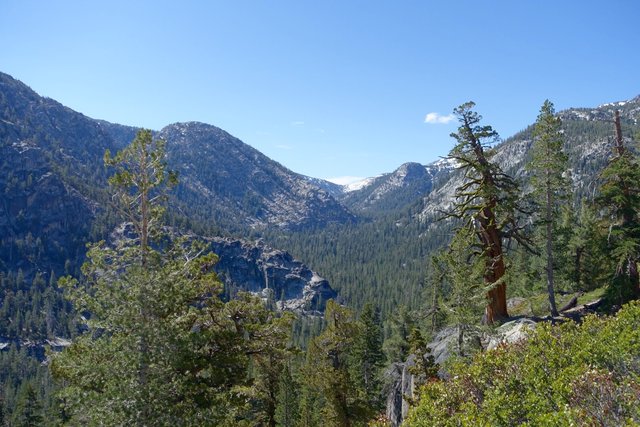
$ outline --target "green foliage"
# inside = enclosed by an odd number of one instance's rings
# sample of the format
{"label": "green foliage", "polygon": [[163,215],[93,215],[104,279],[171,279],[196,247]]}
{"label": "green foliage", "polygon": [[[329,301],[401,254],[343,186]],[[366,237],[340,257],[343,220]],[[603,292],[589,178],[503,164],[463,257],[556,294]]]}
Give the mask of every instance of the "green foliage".
{"label": "green foliage", "polygon": [[295,389],[295,382],[288,378],[281,378],[282,374],[290,376],[289,363],[296,352],[294,348],[289,346],[291,330],[294,315],[289,312],[277,314],[269,309],[262,301],[247,294],[240,294],[238,298],[226,304],[227,308],[233,308],[235,315],[239,318],[243,318],[243,330],[245,335],[244,352],[250,356],[250,382],[243,391],[252,401],[251,409],[245,418],[262,425],[275,426],[278,406],[287,406],[289,413],[295,409],[296,401],[282,401],[283,381]]}
{"label": "green foliage", "polygon": [[481,256],[476,256],[483,250],[477,246],[475,233],[467,228],[462,228],[455,235],[448,248],[433,256],[431,264],[436,276],[440,281],[440,287],[444,299],[441,303],[443,312],[446,317],[446,324],[465,325],[477,324],[485,304],[485,297],[487,290],[483,280],[487,261]]}
{"label": "green foliage", "polygon": [[248,425],[250,419],[266,420],[273,425],[277,377],[287,356],[286,346],[291,328],[291,316],[275,317],[259,300],[246,294],[226,303],[219,298],[222,286],[212,269],[218,258],[203,243],[163,234],[161,223],[163,186],[174,179],[165,171],[162,143],[152,144],[149,131],[141,131],[131,145],[113,158],[106,154],[106,162],[117,166],[117,173],[110,179],[120,210],[133,225],[132,238],[125,232],[112,248],[101,242],[90,246],[80,280],[67,276],[59,281],[75,308],[85,316],[86,332],[74,340],[72,345],[60,354],[51,354],[51,373],[63,386],[60,395],[66,412],[76,424],[141,425]]}
{"label": "green foliage", "polygon": [[[554,193],[552,201],[566,197],[567,181],[563,175],[567,168],[568,157],[564,151],[564,139],[561,119],[555,115],[554,104],[546,99],[542,106],[533,130],[532,161],[526,166],[531,173],[531,181],[535,195],[540,205],[546,205],[547,192]],[[559,205],[551,207],[557,209]]]}
{"label": "green foliage", "polygon": [[113,190],[113,197],[116,207],[125,219],[133,225],[141,247],[141,254],[143,261],[149,241],[156,233],[160,232],[160,223],[165,210],[162,202],[166,200],[165,189],[177,184],[177,176],[175,172],[167,170],[165,156],[165,142],[160,139],[153,140],[151,130],[140,130],[131,144],[112,157],[108,149],[105,153],[104,158],[105,165],[113,167],[117,170],[109,179],[109,184]]}
{"label": "green foliage", "polygon": [[610,258],[607,252],[607,236],[594,208],[586,203],[582,203],[578,212],[573,214],[565,213],[563,219],[562,229],[571,230],[568,241],[564,247],[564,256],[560,259],[565,261],[560,267],[561,276],[572,285],[573,290],[584,291],[590,291],[607,283],[610,276],[609,271],[611,271]]}
{"label": "green foliage", "polygon": [[600,193],[596,200],[598,206],[606,212],[606,223],[609,229],[607,241],[611,257],[615,263],[615,268],[609,300],[618,304],[633,298],[640,298],[640,284],[638,266],[640,259],[640,165],[632,152],[621,148],[616,156],[612,158],[607,166],[601,173],[601,180]]}
{"label": "green foliage", "polygon": [[555,279],[554,275],[556,268],[554,264],[554,236],[562,236],[558,231],[559,213],[563,203],[568,199],[567,190],[568,186],[563,174],[566,170],[568,159],[563,150],[564,141],[560,118],[556,117],[553,104],[547,99],[542,106],[534,128],[534,139],[532,149],[532,161],[527,165],[527,169],[531,171],[531,182],[533,186],[533,194],[537,207],[538,218],[536,222],[543,237],[543,255],[545,259],[545,270],[550,311],[553,316],[558,316],[558,311],[555,300]]}
{"label": "green foliage", "polygon": [[380,411],[383,407],[383,403],[381,394],[382,382],[382,372],[385,362],[385,356],[383,352],[383,342],[382,323],[380,317],[380,311],[370,303],[366,303],[359,318],[361,330],[355,340],[352,350],[352,356],[351,364],[353,376],[358,386],[360,394],[372,411]]}
{"label": "green foliage", "polygon": [[418,328],[413,329],[409,338],[410,346],[410,351],[415,357],[415,364],[409,368],[409,372],[418,378],[421,378],[422,382],[432,380],[438,377],[438,366],[435,362],[435,359],[428,344],[423,335]]}
{"label": "green foliage", "polygon": [[11,425],[25,427],[36,427],[42,425],[44,417],[43,418],[42,406],[39,401],[35,390],[32,384],[28,381],[23,383],[19,394],[17,400],[16,406],[13,412]]}
{"label": "green foliage", "polygon": [[287,427],[292,427],[297,426],[300,418],[300,397],[299,395],[301,387],[298,381],[294,378],[291,365],[287,363],[284,367],[280,375],[277,396],[277,404],[275,414],[275,420],[278,426]]}
{"label": "green foliage", "polygon": [[410,411],[407,422],[408,426],[435,426],[482,425],[491,426],[540,425],[568,426],[573,425],[635,425],[640,423],[640,407],[636,404],[640,398],[640,369],[637,358],[640,353],[640,304],[635,302],[623,307],[615,318],[588,316],[581,325],[570,321],[557,327],[547,323],[540,323],[526,340],[476,355],[472,363],[458,362],[450,366],[450,379],[428,383],[421,391],[418,405]]}
{"label": "green foliage", "polygon": [[77,334],[76,316],[72,309],[71,304],[64,300],[55,283],[55,277],[52,272],[49,281],[45,280],[45,275],[37,274],[32,279],[27,279],[21,270],[16,273],[12,272],[0,273],[0,335],[2,342],[6,347],[0,350],[0,409],[4,414],[6,420],[11,420],[17,408],[18,395],[28,382],[35,390],[43,414],[47,413],[52,423],[55,416],[54,412],[55,403],[53,394],[56,389],[46,366],[42,364],[44,357],[44,349],[48,346],[47,341],[52,342],[58,337],[71,337]]}
{"label": "green foliage", "polygon": [[319,426],[338,426],[361,425],[375,415],[359,391],[359,385],[353,374],[353,347],[362,330],[362,325],[356,320],[350,310],[330,300],[327,304],[325,314],[327,325],[326,329],[310,343],[307,354],[307,360],[302,372],[306,380],[302,404],[302,425]]}
{"label": "green foliage", "polygon": [[387,361],[392,362],[404,362],[409,354],[410,350],[409,338],[411,331],[414,327],[415,321],[411,313],[406,306],[402,305],[393,313],[385,324],[386,336],[383,344],[383,348]]}
{"label": "green foliage", "polygon": [[339,294],[340,301],[359,312],[369,300],[379,308],[383,319],[388,319],[401,304],[410,309],[420,308],[425,274],[424,259],[432,252],[448,242],[450,226],[446,223],[434,228],[432,219],[421,221],[415,219],[423,205],[416,203],[409,210],[357,224],[333,225],[320,229],[283,234],[269,233],[266,237],[271,245],[288,251],[315,271],[321,272]]}

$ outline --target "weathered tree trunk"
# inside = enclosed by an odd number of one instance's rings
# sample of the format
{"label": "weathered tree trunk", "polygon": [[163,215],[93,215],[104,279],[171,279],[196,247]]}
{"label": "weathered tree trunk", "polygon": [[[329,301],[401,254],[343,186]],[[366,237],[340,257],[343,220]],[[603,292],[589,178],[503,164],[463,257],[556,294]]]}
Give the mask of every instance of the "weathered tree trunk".
{"label": "weathered tree trunk", "polygon": [[616,150],[618,155],[622,155],[624,152],[623,138],[621,128],[620,119],[620,115],[619,110],[615,110],[614,116],[614,120],[616,136]]}
{"label": "weathered tree trunk", "polygon": [[485,284],[494,286],[487,293],[487,305],[485,309],[485,314],[483,318],[483,323],[490,325],[496,322],[501,321],[509,317],[507,309],[506,298],[506,283],[502,280],[506,270],[504,261],[501,236],[497,228],[495,216],[491,208],[487,207],[482,210],[478,219],[481,229],[479,235],[482,242],[487,251],[486,267],[484,277]]}

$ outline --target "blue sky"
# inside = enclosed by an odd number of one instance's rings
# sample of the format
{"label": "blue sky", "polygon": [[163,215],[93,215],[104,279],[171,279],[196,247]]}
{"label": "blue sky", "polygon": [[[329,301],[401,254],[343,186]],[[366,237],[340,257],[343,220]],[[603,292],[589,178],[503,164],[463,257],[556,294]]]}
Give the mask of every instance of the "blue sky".
{"label": "blue sky", "polygon": [[447,154],[453,142],[449,135],[455,128],[455,121],[444,123],[454,107],[468,100],[476,101],[478,113],[505,138],[534,122],[543,99],[550,98],[559,109],[627,99],[640,94],[640,2],[634,0],[520,1],[300,1],[54,1],[0,0],[0,71],[10,74],[39,92],[89,116],[119,123],[158,129],[173,122],[197,120],[221,127],[294,171],[319,178],[366,177],[391,171],[406,161],[427,163]]}

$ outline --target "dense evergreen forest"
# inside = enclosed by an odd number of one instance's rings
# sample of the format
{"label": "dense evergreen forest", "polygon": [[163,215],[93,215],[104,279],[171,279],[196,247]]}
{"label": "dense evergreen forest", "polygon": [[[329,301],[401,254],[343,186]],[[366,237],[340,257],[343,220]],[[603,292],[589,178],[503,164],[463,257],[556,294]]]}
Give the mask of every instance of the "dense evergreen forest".
{"label": "dense evergreen forest", "polygon": [[[324,317],[306,317],[276,310],[274,301],[246,293],[229,300],[213,269],[217,259],[199,239],[170,231],[181,227],[210,232],[213,228],[167,207],[168,196],[179,179],[166,165],[164,142],[141,130],[129,146],[104,157],[108,172],[98,172],[107,186],[97,192],[108,206],[93,229],[94,238],[81,269],[70,258],[64,271],[26,277],[21,270],[1,272],[0,344],[1,422],[5,425],[211,425],[326,426],[391,425],[388,397],[392,380],[384,371],[391,364],[406,366],[414,381],[410,395],[402,396],[410,406],[407,425],[631,425],[640,423],[639,309],[640,213],[640,169],[636,148],[638,125],[616,114],[610,121],[579,123],[554,111],[552,103],[546,101],[535,125],[499,145],[496,133],[467,102],[454,111],[460,124],[448,159],[457,164],[457,183],[450,207],[436,216],[423,216],[427,198],[418,199],[393,212],[373,211],[359,220],[302,231],[255,231],[249,232],[289,251],[324,273],[339,293],[338,301],[328,301]],[[490,334],[516,314],[539,322],[526,340],[489,351],[466,345],[473,333]],[[429,342],[446,326],[453,330],[455,345],[445,365],[437,366]],[[525,169],[495,161],[505,144],[526,141]],[[574,294],[577,299],[599,296],[596,314],[563,315],[563,306]],[[108,244],[101,240],[121,220],[132,224],[130,236]],[[22,252],[37,258],[39,243],[24,240]],[[605,156],[579,157],[571,154],[588,146]],[[587,183],[575,175],[594,178]]]}

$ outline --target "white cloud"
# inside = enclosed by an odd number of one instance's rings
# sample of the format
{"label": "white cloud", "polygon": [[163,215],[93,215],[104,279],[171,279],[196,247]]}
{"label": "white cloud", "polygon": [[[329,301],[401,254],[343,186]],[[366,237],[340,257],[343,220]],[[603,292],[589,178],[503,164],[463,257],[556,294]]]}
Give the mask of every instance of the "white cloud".
{"label": "white cloud", "polygon": [[303,121],[293,121],[289,124],[291,124],[291,126],[302,126],[306,123]]}
{"label": "white cloud", "polygon": [[292,150],[293,148],[293,146],[284,144],[278,144],[274,147],[285,150]]}
{"label": "white cloud", "polygon": [[454,120],[455,116],[452,114],[446,115],[442,115],[436,112],[431,112],[426,115],[424,121],[425,123],[434,124],[446,124]]}
{"label": "white cloud", "polygon": [[349,176],[341,176],[343,177],[326,178],[326,182],[327,181],[340,185],[347,185],[356,182],[364,180],[366,178],[361,177]]}

